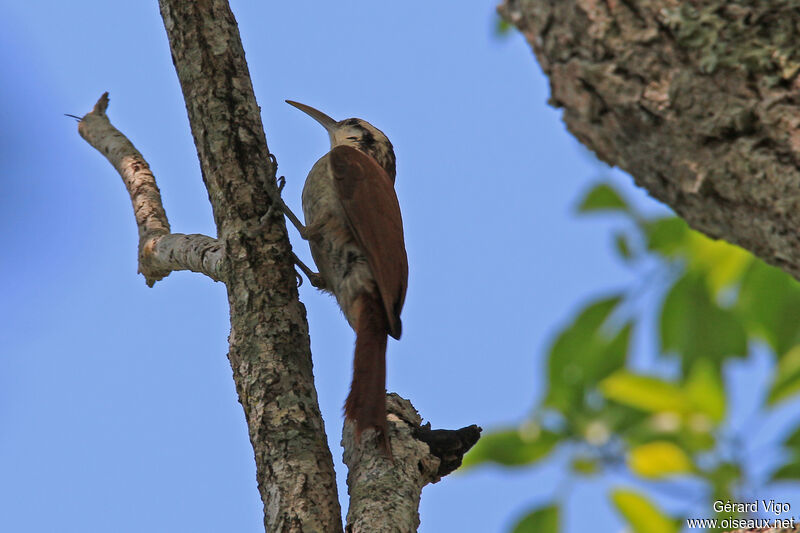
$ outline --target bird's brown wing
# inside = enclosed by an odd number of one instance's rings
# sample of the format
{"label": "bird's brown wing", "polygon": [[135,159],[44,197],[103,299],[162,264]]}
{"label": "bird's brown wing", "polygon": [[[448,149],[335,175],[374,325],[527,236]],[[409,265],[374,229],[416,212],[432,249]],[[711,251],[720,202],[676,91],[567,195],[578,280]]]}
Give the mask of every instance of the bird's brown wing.
{"label": "bird's brown wing", "polygon": [[333,172],[335,187],[352,231],[365,255],[378,287],[388,319],[389,333],[393,338],[399,338],[401,333],[400,313],[403,305],[407,286],[408,268],[399,203],[391,180],[385,170],[370,156],[350,146],[337,146],[330,153],[330,161]]}

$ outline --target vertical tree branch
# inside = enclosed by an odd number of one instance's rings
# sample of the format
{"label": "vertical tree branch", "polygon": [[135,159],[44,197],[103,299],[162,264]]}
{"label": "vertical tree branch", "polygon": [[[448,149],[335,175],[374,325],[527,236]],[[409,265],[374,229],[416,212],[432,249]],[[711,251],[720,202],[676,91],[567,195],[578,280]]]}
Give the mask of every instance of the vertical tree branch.
{"label": "vertical tree branch", "polygon": [[[122,177],[132,201],[139,231],[139,266],[149,285],[175,270],[191,269],[226,283],[231,314],[230,359],[239,399],[243,406],[254,451],[267,531],[341,532],[342,526],[333,466],[313,383],[310,347],[305,311],[298,298],[293,255],[282,216],[263,223],[272,198],[279,202],[276,180],[235,21],[226,0],[159,0],[171,47],[219,236],[172,234],[155,179],[142,155],[124,135],[112,126],[105,113],[109,100],[105,93],[92,111],[81,119],[78,132],[113,164]],[[463,455],[477,440],[481,429],[474,426],[452,431],[420,427],[420,418],[409,401],[390,394],[388,405],[394,461],[387,460],[373,443],[355,444],[349,427],[344,435],[351,505],[348,517],[348,532],[389,531],[414,531],[419,523],[418,507],[422,488],[460,466]]]}
{"label": "vertical tree branch", "polygon": [[342,529],[333,465],[313,383],[310,346],[304,306],[299,302],[291,249],[283,220],[277,216],[267,228],[259,228],[259,221],[270,205],[266,187],[275,187],[275,176],[236,23],[226,0],[160,0],[159,4],[169,40],[173,61],[180,81],[205,184],[208,190],[220,239],[226,251],[225,274],[231,317],[229,357],[239,398],[244,409],[255,454],[258,484],[264,505],[266,530],[336,532]]}

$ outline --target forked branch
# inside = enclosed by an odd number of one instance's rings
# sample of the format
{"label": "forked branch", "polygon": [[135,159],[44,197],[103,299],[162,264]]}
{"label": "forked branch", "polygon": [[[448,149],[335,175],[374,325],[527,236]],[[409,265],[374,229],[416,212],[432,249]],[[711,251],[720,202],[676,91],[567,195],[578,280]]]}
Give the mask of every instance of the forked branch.
{"label": "forked branch", "polygon": [[[175,270],[192,270],[225,282],[230,308],[229,358],[239,400],[245,413],[256,466],[256,478],[264,506],[264,530],[295,532],[307,531],[342,532],[342,522],[332,458],[314,387],[306,312],[297,295],[293,254],[282,218],[265,216],[275,199],[275,162],[271,160],[236,23],[227,0],[190,1],[159,0],[174,64],[182,89],[203,177],[214,212],[218,240],[206,236],[172,234],[156,182],[143,156],[107,119],[108,96],[103,94],[93,110],[80,120],[79,134],[108,159],[121,175],[132,201],[139,231],[139,268],[150,285]],[[348,430],[344,438],[351,501],[347,531],[413,531],[419,522],[418,509],[421,489],[457,467],[464,452],[477,440],[478,427],[452,431],[432,431],[420,426],[419,416],[408,402],[392,397],[389,402],[389,423],[395,461],[389,463],[373,445],[356,446]]]}
{"label": "forked branch", "polygon": [[149,287],[175,270],[189,270],[205,274],[217,281],[222,281],[222,267],[223,251],[221,243],[216,239],[200,234],[174,234],[170,232],[170,227],[155,178],[143,156],[125,136],[111,124],[106,114],[109,99],[107,91],[99,99],[92,110],[81,119],[78,126],[79,133],[87,142],[105,156],[120,174],[131,198],[139,234],[139,272],[143,274]]}

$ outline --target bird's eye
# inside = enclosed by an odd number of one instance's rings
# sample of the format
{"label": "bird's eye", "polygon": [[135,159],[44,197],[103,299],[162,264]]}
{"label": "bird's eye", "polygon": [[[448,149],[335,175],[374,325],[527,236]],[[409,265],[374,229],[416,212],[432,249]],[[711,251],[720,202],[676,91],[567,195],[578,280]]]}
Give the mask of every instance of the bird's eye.
{"label": "bird's eye", "polygon": [[353,136],[347,137],[348,140],[355,140],[353,141],[357,140],[357,137]]}

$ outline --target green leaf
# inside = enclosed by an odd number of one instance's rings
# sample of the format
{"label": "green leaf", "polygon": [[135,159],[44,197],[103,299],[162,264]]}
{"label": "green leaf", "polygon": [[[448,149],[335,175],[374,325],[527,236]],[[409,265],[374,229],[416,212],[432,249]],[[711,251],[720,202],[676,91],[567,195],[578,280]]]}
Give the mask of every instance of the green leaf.
{"label": "green leaf", "polygon": [[790,434],[784,442],[784,445],[790,448],[794,451],[800,453],[800,426],[794,432]]}
{"label": "green leaf", "polygon": [[800,462],[795,455],[790,462],[782,466],[772,475],[772,480],[791,480],[795,481],[800,479]]}
{"label": "green leaf", "polygon": [[655,377],[636,375],[623,370],[615,373],[601,382],[600,389],[605,397],[631,407],[650,412],[675,412],[682,413],[687,410],[687,400],[683,391],[676,385]]}
{"label": "green leaf", "polygon": [[558,506],[549,506],[537,509],[529,513],[516,523],[511,533],[556,533],[559,531],[560,513]]}
{"label": "green leaf", "polygon": [[673,257],[684,252],[687,245],[687,238],[690,231],[686,222],[679,218],[675,217],[666,217],[647,222],[644,229],[646,234],[648,250],[656,252],[667,257]]}
{"label": "green leaf", "polygon": [[714,431],[715,426],[711,418],[704,414],[696,414],[688,416],[684,429],[676,435],[679,445],[688,452],[702,452],[712,450],[717,444]]}
{"label": "green leaf", "polygon": [[646,498],[637,492],[630,490],[617,489],[612,492],[611,498],[614,505],[627,521],[633,533],[678,533],[679,529],[677,523],[666,515]]}
{"label": "green leaf", "polygon": [[776,479],[795,480],[800,479],[800,454],[800,427],[798,427],[788,436],[784,442],[784,446],[790,450],[790,460],[776,471],[772,476],[772,479]]}
{"label": "green leaf", "polygon": [[736,489],[742,480],[742,474],[741,467],[734,463],[726,462],[722,462],[713,470],[708,474],[708,478],[711,482],[713,495],[725,495],[732,494]]}
{"label": "green leaf", "polygon": [[681,416],[675,413],[669,413],[663,412],[656,415],[648,415],[642,411],[635,411],[644,416],[639,423],[616,433],[628,445],[629,449],[655,440],[664,439],[674,439],[676,432],[683,429],[681,425],[682,420]]}
{"label": "green leaf", "polygon": [[629,325],[622,328],[612,337],[602,329],[613,311],[621,300],[619,295],[594,302],[587,306],[570,325],[561,332],[551,347],[548,360],[549,388],[544,405],[560,410],[564,414],[574,412],[576,407],[582,403],[584,393],[601,379],[624,365],[626,357],[631,328]]}
{"label": "green leaf", "polygon": [[708,359],[702,358],[693,363],[685,384],[684,389],[693,411],[707,415],[715,422],[720,423],[724,417],[726,405],[725,393],[719,372],[719,368]]}
{"label": "green leaf", "polygon": [[581,359],[588,365],[586,371],[589,381],[592,385],[616,371],[624,367],[627,356],[632,328],[632,324],[628,323],[621,327],[614,337],[605,342],[599,352],[593,358],[588,356],[596,354],[587,354],[587,357]]}
{"label": "green leaf", "polygon": [[608,210],[614,210],[629,211],[629,206],[614,188],[610,185],[606,183],[601,183],[594,186],[585,196],[578,208],[578,212],[590,212]]}
{"label": "green leaf", "polygon": [[[653,440],[653,432],[648,426],[649,413],[617,402],[605,401],[599,411],[591,413],[595,420],[599,420],[606,428],[612,439],[617,435],[624,437],[626,441],[631,442],[631,438],[642,438],[641,442]],[[591,437],[589,423],[583,428],[582,435],[586,441]]]}
{"label": "green leaf", "polygon": [[765,339],[779,355],[785,354],[795,345],[800,343],[800,284],[787,274],[776,268],[766,265],[763,261],[757,260],[752,262],[743,277],[736,308],[744,318],[748,331]]}
{"label": "green leaf", "polygon": [[680,356],[685,369],[698,359],[705,358],[718,365],[728,356],[745,356],[747,352],[747,336],[739,315],[731,310],[721,307],[711,299],[704,276],[689,272],[676,282],[667,294],[662,307],[660,321],[661,347],[663,352],[675,352]]}
{"label": "green leaf", "polygon": [[631,470],[642,477],[654,479],[662,478],[677,474],[688,473],[693,470],[691,460],[679,446],[669,441],[655,441],[635,447],[629,452],[628,463]]}
{"label": "green leaf", "polygon": [[773,381],[768,396],[768,404],[775,404],[790,398],[800,392],[800,345],[796,345],[780,358],[775,372]]}
{"label": "green leaf", "polygon": [[531,464],[545,457],[561,439],[560,435],[532,425],[518,429],[503,430],[491,433],[481,437],[477,444],[465,455],[462,467],[470,467],[485,463],[494,463],[506,466],[517,466]]}
{"label": "green leaf", "polygon": [[509,34],[515,28],[511,24],[504,19],[498,16],[495,21],[495,37],[503,37]]}
{"label": "green leaf", "polygon": [[579,474],[587,476],[592,475],[597,473],[599,469],[596,461],[589,458],[581,457],[577,457],[572,460],[571,465],[572,471]]}
{"label": "green leaf", "polygon": [[626,260],[630,260],[633,256],[633,252],[628,240],[627,234],[619,232],[614,235],[614,241],[615,249],[617,253],[622,259]]}
{"label": "green leaf", "polygon": [[753,259],[751,254],[739,247],[721,240],[715,240],[695,231],[691,231],[688,236],[689,254],[689,268],[705,274],[712,294],[716,295],[720,291],[738,282]]}

